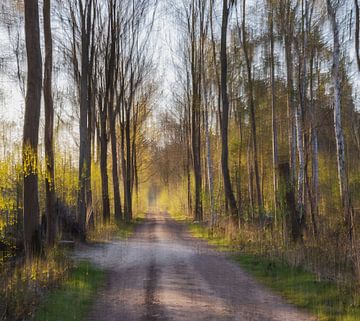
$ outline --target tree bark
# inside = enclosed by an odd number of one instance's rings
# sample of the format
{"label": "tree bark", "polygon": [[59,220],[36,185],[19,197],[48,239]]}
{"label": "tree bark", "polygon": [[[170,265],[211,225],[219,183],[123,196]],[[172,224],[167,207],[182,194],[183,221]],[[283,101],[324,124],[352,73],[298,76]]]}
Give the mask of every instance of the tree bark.
{"label": "tree bark", "polygon": [[281,27],[281,30],[284,38],[285,52],[286,73],[287,91],[287,105],[288,127],[288,139],[290,166],[290,176],[293,186],[295,187],[296,178],[297,174],[297,158],[296,154],[297,150],[296,129],[295,119],[296,111],[293,74],[294,67],[293,64],[293,42],[294,32],[293,28],[294,26],[293,11],[291,7],[291,0],[287,0],[286,3],[280,12],[285,18],[284,22]]}
{"label": "tree bark", "polygon": [[327,0],[327,9],[332,29],[333,39],[333,58],[332,75],[334,90],[334,124],[336,143],[339,185],[340,191],[341,203],[344,221],[350,241],[352,240],[353,234],[353,228],[352,209],[348,183],[348,179],[346,167],[345,147],[345,143],[342,124],[341,109],[341,91],[340,58],[340,50],[339,27],[336,16],[336,10],[333,6],[330,0]]}
{"label": "tree bark", "polygon": [[45,151],[46,173],[45,178],[46,200],[47,232],[47,243],[50,247],[55,244],[56,234],[56,222],[55,199],[55,186],[54,163],[54,145],[53,138],[54,116],[54,110],[52,92],[52,69],[53,63],[52,42],[51,19],[51,0],[44,0],[43,5],[44,31],[45,48],[44,79],[44,89],[43,87],[44,95],[45,117]]}
{"label": "tree bark", "polygon": [[285,38],[285,47],[286,63],[287,85],[288,123],[289,122],[288,128],[289,134],[289,146],[290,168],[290,177],[292,181],[295,187],[296,174],[297,170],[296,165],[296,152],[297,148],[296,129],[295,119],[296,115],[296,107],[294,99],[293,69],[292,54],[292,42],[290,36],[286,35]]}
{"label": "tree bark", "polygon": [[201,148],[201,132],[200,128],[201,112],[200,113],[201,105],[201,100],[199,91],[201,87],[200,80],[201,76],[200,76],[197,64],[198,64],[197,50],[195,29],[196,19],[196,14],[193,9],[191,17],[191,24],[190,28],[191,36],[191,67],[192,89],[191,116],[191,137],[194,175],[195,177],[195,198],[194,221],[202,221],[203,217],[202,208],[202,181],[201,158],[200,152]]}
{"label": "tree bark", "polygon": [[312,189],[310,200],[311,204],[311,216],[313,235],[315,237],[317,237],[317,226],[318,206],[319,184],[319,175],[318,152],[318,134],[316,120],[316,113],[314,99],[313,67],[314,63],[314,53],[312,49],[312,55],[310,61],[310,96],[311,118],[311,138],[312,160],[312,184],[311,191]]}
{"label": "tree bark", "polygon": [[277,190],[277,177],[278,155],[278,139],[276,119],[276,100],[275,77],[275,68],[274,45],[274,26],[273,5],[271,4],[271,8],[269,17],[270,31],[270,57],[271,65],[270,69],[271,77],[271,102],[272,124],[272,137],[273,175],[273,198],[274,196],[273,202],[275,225],[277,222],[277,209],[278,205]]}
{"label": "tree bark", "polygon": [[[298,81],[299,91],[299,102],[296,110],[295,119],[297,140],[297,144],[299,165],[297,183],[297,203],[298,223],[301,230],[305,229],[306,219],[305,194],[306,185],[305,187],[306,171],[305,144],[304,139],[305,115],[307,99],[307,61],[308,39],[308,26],[309,6],[307,0],[305,0],[302,9],[302,46],[301,55],[299,50],[299,77]],[[300,240],[302,237],[302,232],[300,235]]]}
{"label": "tree bark", "polygon": [[221,129],[221,134],[222,148],[221,159],[223,178],[224,183],[225,195],[227,202],[230,208],[231,214],[235,216],[239,214],[235,198],[232,187],[231,182],[228,164],[228,129],[229,107],[229,103],[227,85],[227,74],[228,70],[227,59],[227,33],[229,13],[229,5],[227,0],[223,0],[222,24],[221,29],[221,47],[220,52],[221,74],[221,86],[222,106]]}
{"label": "tree bark", "polygon": [[87,199],[91,192],[90,179],[89,175],[91,172],[91,159],[89,159],[90,152],[89,150],[90,146],[88,126],[89,100],[88,92],[89,88],[89,78],[90,62],[89,64],[90,36],[91,16],[92,0],[86,0],[84,8],[82,0],[79,3],[79,7],[81,19],[81,64],[80,87],[80,121],[79,125],[80,137],[79,162],[79,183],[78,206],[78,221],[82,240],[86,238],[87,203]]}
{"label": "tree bark", "polygon": [[[285,232],[291,229],[291,235],[294,242],[298,241],[301,236],[301,230],[299,229],[297,209],[296,205],[295,196],[295,189],[292,180],[290,172],[290,167],[288,163],[280,163],[278,167],[279,185],[279,189],[281,196],[281,205],[284,212],[285,220],[284,224],[286,228],[284,228]],[[286,233],[285,240],[288,238]]]}
{"label": "tree bark", "polygon": [[114,204],[114,214],[116,222],[119,223],[122,219],[122,211],[120,193],[120,185],[118,171],[118,159],[117,148],[116,125],[116,116],[114,112],[113,107],[109,104],[109,116],[110,138],[111,142],[112,160],[112,174],[113,182]]}
{"label": "tree bark", "polygon": [[26,257],[29,259],[34,256],[39,254],[41,249],[38,190],[38,138],[41,102],[42,80],[42,63],[40,42],[39,9],[37,0],[27,0],[25,3],[25,32],[28,70],[26,100],[25,101],[25,112],[23,138],[23,153],[24,189],[23,193],[24,203],[24,207],[23,211],[24,217],[24,241]]}
{"label": "tree bark", "polygon": [[127,171],[125,155],[125,136],[124,111],[124,106],[122,106],[120,118],[120,146],[121,164],[122,176],[123,180],[124,200],[124,219],[127,220],[128,204],[127,182]]}
{"label": "tree bark", "polygon": [[107,225],[110,221],[110,208],[109,197],[108,184],[107,161],[107,148],[108,144],[107,131],[107,109],[105,105],[101,103],[102,98],[100,95],[99,99],[100,121],[100,132],[101,130],[100,139],[100,167],[101,171],[102,191],[103,218],[103,222]]}
{"label": "tree bark", "polygon": [[130,110],[126,110],[125,134],[126,152],[126,174],[125,185],[126,203],[125,218],[126,222],[130,222],[132,219],[132,187],[131,189],[132,183],[132,177],[131,154],[131,145],[130,122]]}
{"label": "tree bark", "polygon": [[355,8],[355,44],[356,58],[359,71],[360,71],[360,10],[358,0],[354,0]]}
{"label": "tree bark", "polygon": [[243,48],[245,57],[247,73],[248,82],[247,87],[247,91],[248,101],[250,112],[250,120],[251,132],[253,155],[254,169],[256,190],[257,196],[257,201],[258,209],[260,220],[264,219],[263,218],[263,204],[261,188],[260,184],[260,180],[258,160],[257,139],[256,129],[255,108],[254,102],[253,83],[250,57],[248,47],[246,29],[246,0],[243,0],[243,13],[242,30],[242,34]]}
{"label": "tree bark", "polygon": [[119,181],[117,165],[118,158],[117,157],[117,148],[116,125],[116,111],[118,111],[120,107],[120,99],[117,99],[115,107],[115,95],[119,72],[119,57],[117,54],[118,46],[119,46],[117,37],[118,31],[116,7],[116,1],[110,1],[109,5],[110,11],[109,15],[108,30],[106,49],[105,67],[106,75],[106,88],[105,101],[108,117],[110,137],[111,143],[112,165],[113,191],[114,197],[114,216],[117,223],[121,222],[122,216],[122,210],[121,205]]}

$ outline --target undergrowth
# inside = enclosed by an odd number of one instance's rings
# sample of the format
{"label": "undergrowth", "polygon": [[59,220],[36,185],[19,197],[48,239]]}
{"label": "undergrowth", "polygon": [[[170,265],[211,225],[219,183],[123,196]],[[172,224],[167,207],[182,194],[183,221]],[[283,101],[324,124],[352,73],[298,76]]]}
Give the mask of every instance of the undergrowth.
{"label": "undergrowth", "polygon": [[126,239],[132,236],[135,231],[136,226],[145,219],[145,213],[140,213],[129,223],[122,221],[118,223],[112,222],[108,224],[104,225],[99,225],[93,230],[88,232],[87,240],[90,242],[95,242],[95,243],[112,241],[114,239]]}
{"label": "undergrowth", "polygon": [[71,271],[69,277],[61,286],[61,287],[51,292],[38,308],[35,314],[34,321],[48,321],[83,320],[91,304],[97,289],[103,283],[105,276],[104,272],[96,268],[87,262],[79,262]]}
{"label": "undergrowth", "polygon": [[[274,249],[270,248],[265,248],[253,239],[249,239],[249,233],[244,241],[244,235],[236,238],[233,234],[219,230],[212,230],[204,224],[191,222],[189,219],[185,221],[191,233],[194,237],[206,240],[210,244],[214,246],[219,250],[231,252],[231,257],[244,268],[247,272],[253,276],[259,281],[283,297],[290,303],[298,307],[308,311],[322,321],[360,321],[360,296],[357,288],[353,283],[336,281],[312,272],[301,264],[301,260],[296,261],[291,255],[287,256],[280,252],[276,256]],[[173,214],[172,218],[177,219]]]}
{"label": "undergrowth", "polygon": [[272,260],[252,255],[241,254],[233,257],[242,267],[261,282],[272,289],[293,304],[309,311],[321,320],[336,321],[356,321],[360,320],[360,298],[356,293],[355,289],[350,286],[341,286],[332,281],[319,279],[313,274],[300,267],[294,267],[281,260]]}
{"label": "undergrowth", "polygon": [[60,283],[65,277],[71,265],[71,263],[62,250],[56,249],[46,254],[46,259],[42,258],[37,259],[30,262],[24,263],[20,261],[9,263],[8,266],[3,266],[0,276],[0,320],[9,320],[13,321],[22,320],[26,317],[31,316],[35,308],[50,289]]}

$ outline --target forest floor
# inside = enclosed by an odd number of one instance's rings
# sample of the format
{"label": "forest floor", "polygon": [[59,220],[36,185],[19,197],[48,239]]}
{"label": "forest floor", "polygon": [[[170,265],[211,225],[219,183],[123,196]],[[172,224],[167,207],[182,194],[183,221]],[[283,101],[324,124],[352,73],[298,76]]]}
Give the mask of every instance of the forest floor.
{"label": "forest floor", "polygon": [[216,251],[204,241],[192,237],[187,230],[186,225],[176,222],[165,213],[149,213],[143,223],[138,225],[135,232],[129,239],[96,245],[82,245],[75,253],[76,258],[89,260],[107,272],[107,280],[95,299],[88,316],[87,321],[105,320],[110,321],[126,320],[159,321],[171,320],[214,321],[232,320],[247,321],[308,321],[316,319],[306,313],[295,308],[262,286],[244,271],[234,262],[228,259],[226,254]]}

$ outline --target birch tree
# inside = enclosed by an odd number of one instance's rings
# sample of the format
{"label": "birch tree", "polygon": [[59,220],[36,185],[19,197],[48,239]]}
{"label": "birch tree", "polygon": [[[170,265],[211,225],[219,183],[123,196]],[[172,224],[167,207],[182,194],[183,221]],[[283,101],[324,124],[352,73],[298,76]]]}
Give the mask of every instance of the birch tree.
{"label": "birch tree", "polygon": [[263,218],[263,200],[260,183],[259,163],[258,158],[257,134],[256,129],[255,108],[253,84],[252,67],[252,62],[251,51],[249,47],[247,30],[246,23],[246,0],[243,0],[242,5],[242,21],[241,32],[240,30],[240,26],[238,26],[239,35],[242,45],[245,59],[247,78],[246,90],[248,103],[250,114],[251,137],[252,153],[253,165],[255,177],[255,184],[258,210],[261,221]]}
{"label": "birch tree", "polygon": [[344,222],[347,229],[349,239],[351,240],[353,236],[353,223],[352,210],[348,180],[348,175],[346,167],[345,142],[343,130],[341,110],[341,84],[340,65],[341,53],[340,48],[339,25],[337,17],[337,12],[340,2],[336,0],[327,0],[327,11],[332,30],[333,42],[333,48],[332,57],[333,61],[332,68],[333,94],[334,118],[334,124],[336,143],[336,149],[338,173],[338,177],[342,209]]}

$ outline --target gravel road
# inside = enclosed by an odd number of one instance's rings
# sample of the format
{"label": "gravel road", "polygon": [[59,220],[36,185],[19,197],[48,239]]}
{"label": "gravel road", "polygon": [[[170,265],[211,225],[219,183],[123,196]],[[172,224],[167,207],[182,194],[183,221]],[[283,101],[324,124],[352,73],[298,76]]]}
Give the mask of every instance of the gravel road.
{"label": "gravel road", "polygon": [[91,321],[189,321],[314,321],[314,318],[290,305],[258,283],[225,255],[214,250],[203,241],[192,238],[186,230],[185,226],[174,221],[165,213],[149,213],[144,223],[138,226],[134,235],[128,240],[93,246],[81,246],[76,252],[75,257],[87,259],[106,270],[108,275],[106,284],[98,293],[87,319]]}

